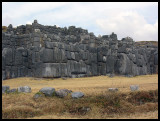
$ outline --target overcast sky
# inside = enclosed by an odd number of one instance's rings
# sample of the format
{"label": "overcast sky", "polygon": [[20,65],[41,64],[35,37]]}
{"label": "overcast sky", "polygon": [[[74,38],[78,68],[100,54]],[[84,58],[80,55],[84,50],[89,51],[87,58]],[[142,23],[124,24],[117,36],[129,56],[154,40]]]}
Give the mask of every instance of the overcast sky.
{"label": "overcast sky", "polygon": [[108,35],[113,32],[117,34],[119,40],[127,36],[131,37],[136,41],[158,41],[158,2],[101,2],[42,2],[44,3],[38,2],[2,2],[2,25],[7,26],[11,24],[14,26],[30,24],[36,19],[38,20],[38,23],[45,25],[52,25],[52,26],[56,25],[60,27],[67,27],[73,25],[77,27],[81,27],[88,30],[89,32],[93,32],[96,36],[101,35]]}

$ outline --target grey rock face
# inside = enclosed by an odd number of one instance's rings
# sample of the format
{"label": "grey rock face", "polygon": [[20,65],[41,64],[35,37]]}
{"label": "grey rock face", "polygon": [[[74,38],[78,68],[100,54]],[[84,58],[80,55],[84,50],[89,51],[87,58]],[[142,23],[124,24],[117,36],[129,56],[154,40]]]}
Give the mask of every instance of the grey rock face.
{"label": "grey rock face", "polygon": [[41,60],[45,63],[52,63],[53,61],[53,50],[51,49],[42,49],[41,52],[40,57],[41,55]]}
{"label": "grey rock face", "polygon": [[23,87],[18,87],[17,91],[18,89],[18,92],[22,92],[29,93],[31,92],[31,87],[27,86],[21,86]]}
{"label": "grey rock face", "polygon": [[63,91],[56,91],[56,96],[61,97],[59,98],[63,98],[68,95],[67,94],[67,93]]}
{"label": "grey rock face", "polygon": [[132,73],[131,70],[132,72],[131,68],[132,70],[131,65],[132,67],[131,62],[129,59],[126,54],[122,53],[118,55],[119,58],[118,63],[116,68],[118,68],[119,73],[123,75],[127,75]]}
{"label": "grey rock face", "polygon": [[132,38],[128,37],[124,38],[121,40],[117,40],[117,35],[113,33],[110,35],[105,35],[97,37],[92,33],[88,33],[88,31],[84,29],[73,26],[66,28],[62,28],[54,26],[45,26],[40,24],[36,21],[31,25],[23,25],[16,28],[9,27],[6,32],[2,31],[2,80],[19,77],[26,77],[24,76],[33,77],[58,78],[65,77],[81,77],[103,75],[109,74],[128,75],[134,75],[132,76],[158,73],[158,47],[153,45],[139,46],[136,45]]}
{"label": "grey rock face", "polygon": [[72,93],[71,94],[72,98],[79,99],[77,98],[82,98],[84,95],[84,93],[80,92],[74,92]]}
{"label": "grey rock face", "polygon": [[131,91],[135,91],[139,90],[139,86],[137,85],[131,85],[130,88]]}
{"label": "grey rock face", "polygon": [[4,48],[2,52],[2,54],[5,58],[5,64],[8,65],[8,66],[13,64],[13,56],[12,58],[13,54],[12,56],[13,53],[11,48]]}
{"label": "grey rock face", "polygon": [[60,77],[61,75],[61,71],[60,64],[58,63],[45,63],[43,64],[42,73],[42,77],[48,77],[46,78],[53,77]]}
{"label": "grey rock face", "polygon": [[55,88],[49,87],[45,87],[41,89],[40,88],[40,92],[41,92],[46,96],[50,96],[50,97],[54,95],[55,91]]}
{"label": "grey rock face", "polygon": [[62,89],[57,91],[56,90],[55,95],[58,97],[63,98],[67,96],[69,92],[70,93],[73,91],[66,89]]}
{"label": "grey rock face", "polygon": [[107,68],[106,66],[107,70],[107,73],[114,73],[114,70],[115,66],[114,68],[115,64],[115,57],[113,56],[108,56],[107,59],[107,63],[106,61]]}
{"label": "grey rock face", "polygon": [[2,86],[2,93],[5,93],[9,91],[10,90],[10,86]]}

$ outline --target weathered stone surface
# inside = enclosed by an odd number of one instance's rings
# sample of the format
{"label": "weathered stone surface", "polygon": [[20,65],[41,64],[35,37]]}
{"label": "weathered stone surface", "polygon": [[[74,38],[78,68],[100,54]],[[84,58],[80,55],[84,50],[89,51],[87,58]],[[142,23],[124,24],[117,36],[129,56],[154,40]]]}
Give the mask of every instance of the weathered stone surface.
{"label": "weathered stone surface", "polygon": [[18,92],[20,92],[31,93],[31,87],[27,86],[22,86],[17,88]]}
{"label": "weathered stone surface", "polygon": [[13,93],[17,92],[17,89],[12,89],[7,92],[9,93]]}
{"label": "weathered stone surface", "polygon": [[115,74],[128,76],[129,75],[133,76],[158,73],[158,46],[153,45],[151,44],[141,45],[133,41],[131,37],[122,38],[122,40],[117,40],[117,35],[113,33],[109,35],[105,35],[97,37],[92,33],[88,33],[88,31],[84,29],[73,26],[61,28],[56,26],[45,26],[40,24],[35,21],[32,25],[22,25],[14,28],[10,25],[6,32],[2,31],[2,80],[19,77],[29,76],[30,77],[43,77],[50,78],[71,77],[75,78],[89,76],[93,76],[111,74]]}
{"label": "weathered stone surface", "polygon": [[75,53],[73,52],[71,52],[71,59],[75,60]]}
{"label": "weathered stone surface", "polygon": [[80,92],[73,92],[72,94],[71,92],[71,97],[76,99],[81,98],[84,96],[84,93]]}
{"label": "weathered stone surface", "polygon": [[54,62],[53,53],[53,49],[48,49],[42,48],[41,52],[40,50],[40,55],[42,62],[46,63],[50,63]]}
{"label": "weathered stone surface", "polygon": [[67,96],[69,92],[70,93],[73,91],[66,89],[62,89],[57,91],[56,90],[55,95],[58,97],[63,98]]}
{"label": "weathered stone surface", "polygon": [[40,92],[41,92],[46,96],[50,96],[50,97],[54,95],[55,93],[55,88],[49,87],[45,87],[41,89],[40,88]]}
{"label": "weathered stone surface", "polygon": [[106,66],[107,66],[106,69],[107,67],[106,72],[109,73],[114,73],[114,69],[115,61],[115,57],[113,56],[109,56],[107,57]]}
{"label": "weathered stone surface", "polygon": [[54,42],[45,41],[45,48],[52,49],[54,48]]}
{"label": "weathered stone surface", "polygon": [[132,65],[131,62],[126,54],[122,53],[121,52],[118,56],[119,60],[118,59],[116,67],[118,71],[118,73],[119,73],[123,75],[127,75],[132,73],[132,67],[131,69]]}
{"label": "weathered stone surface", "polygon": [[156,54],[155,55],[154,61],[155,59],[154,64],[157,65],[158,65],[158,53]]}
{"label": "weathered stone surface", "polygon": [[55,77],[61,77],[61,71],[60,64],[58,63],[44,63],[42,69],[42,77],[48,77],[46,78]]}
{"label": "weathered stone surface", "polygon": [[44,95],[40,93],[36,93],[33,97],[35,99],[37,99],[44,96]]}
{"label": "weathered stone surface", "polygon": [[[8,65],[13,65],[13,59],[12,54],[13,52],[11,48],[4,48],[2,52],[3,62],[5,58],[5,65],[10,66]],[[4,64],[3,63],[3,65],[4,65]],[[4,67],[3,66],[3,68],[4,68]]]}
{"label": "weathered stone surface", "polygon": [[2,93],[5,93],[9,91],[10,90],[10,86],[2,86]]}
{"label": "weathered stone surface", "polygon": [[6,79],[6,76],[5,71],[2,71],[2,80]]}
{"label": "weathered stone surface", "polygon": [[130,88],[131,91],[135,91],[139,90],[139,86],[137,85],[131,85]]}
{"label": "weathered stone surface", "polygon": [[61,75],[59,76],[63,77],[67,77],[68,75],[67,70],[68,72],[67,68],[67,64],[65,63],[61,63],[60,67]]}

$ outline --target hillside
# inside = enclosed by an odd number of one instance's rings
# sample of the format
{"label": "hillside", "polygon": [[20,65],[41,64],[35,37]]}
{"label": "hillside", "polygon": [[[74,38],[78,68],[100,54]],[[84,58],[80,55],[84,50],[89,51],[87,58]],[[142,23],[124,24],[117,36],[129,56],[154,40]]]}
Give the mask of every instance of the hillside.
{"label": "hillside", "polygon": [[139,41],[134,43],[138,46],[143,46],[147,45],[156,46],[158,47],[158,41]]}

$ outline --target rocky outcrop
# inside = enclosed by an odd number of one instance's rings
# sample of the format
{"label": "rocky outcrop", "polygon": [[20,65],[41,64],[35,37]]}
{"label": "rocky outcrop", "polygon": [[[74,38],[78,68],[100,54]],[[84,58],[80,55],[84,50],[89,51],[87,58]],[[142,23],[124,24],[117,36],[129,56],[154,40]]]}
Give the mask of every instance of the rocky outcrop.
{"label": "rocky outcrop", "polygon": [[6,31],[2,31],[2,80],[11,78],[22,77],[37,77],[52,78],[69,77],[73,78],[80,77],[92,76],[112,74],[125,75],[129,75],[133,76],[158,73],[158,46],[153,45],[149,45],[139,46],[129,37],[124,38],[121,40],[117,40],[117,35],[113,33],[110,35],[104,35],[101,37],[97,37],[92,33],[88,33],[88,31],[81,28],[77,28],[74,26],[67,27],[62,28],[54,26],[45,26],[40,24],[36,21],[30,25],[24,25],[14,28],[10,24]]}

